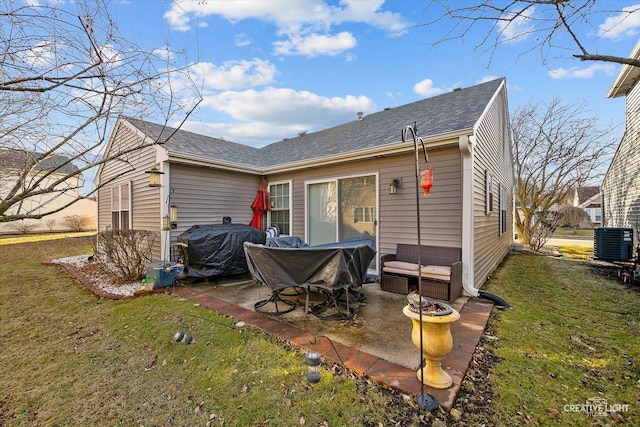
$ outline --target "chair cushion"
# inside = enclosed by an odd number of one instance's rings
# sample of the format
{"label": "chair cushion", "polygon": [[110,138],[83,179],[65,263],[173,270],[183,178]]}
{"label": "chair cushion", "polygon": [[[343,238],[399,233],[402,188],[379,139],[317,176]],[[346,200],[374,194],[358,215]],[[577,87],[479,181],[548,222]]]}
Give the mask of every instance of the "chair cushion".
{"label": "chair cushion", "polygon": [[390,268],[402,270],[417,271],[417,265],[416,263],[412,263],[399,261],[389,261],[384,263],[384,268],[388,267]]}
{"label": "chair cushion", "polygon": [[[384,262],[383,272],[393,273],[417,277],[418,273],[417,264],[398,261]],[[451,269],[449,266],[444,266],[431,265],[427,266],[423,266],[421,270],[422,277],[435,279],[437,280],[450,281]]]}
{"label": "chair cushion", "polygon": [[440,280],[446,281],[450,281],[451,273],[451,267],[445,266],[430,265],[428,266],[422,266],[422,276],[425,277]]}

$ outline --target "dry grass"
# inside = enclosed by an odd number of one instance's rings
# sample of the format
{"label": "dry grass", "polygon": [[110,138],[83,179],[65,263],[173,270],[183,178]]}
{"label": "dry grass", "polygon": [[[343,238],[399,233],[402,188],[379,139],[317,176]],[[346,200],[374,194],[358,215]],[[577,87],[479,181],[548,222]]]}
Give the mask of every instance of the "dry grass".
{"label": "dry grass", "polygon": [[[1,271],[0,301],[2,350],[0,354],[0,426],[98,425],[261,425],[280,426],[303,425],[419,425],[421,415],[396,395],[332,366],[325,366],[321,383],[312,387],[306,382],[302,354],[271,337],[251,328],[233,329],[232,320],[168,294],[118,301],[100,299],[86,291],[56,267],[41,266],[43,260],[91,252],[90,237],[3,246],[0,252]],[[515,309],[498,313],[491,321],[491,337],[485,337],[465,381],[453,415],[437,412],[426,425],[608,425],[623,420],[629,425],[639,424],[640,380],[640,291],[607,275],[598,274],[587,261],[525,254],[509,256],[485,288],[507,299]],[[566,405],[583,405],[592,398],[605,399],[609,405],[628,405],[627,410],[591,417],[583,412],[569,412]],[[188,331],[196,340],[187,346],[173,342],[173,334],[178,330]],[[585,258],[583,249],[570,249],[573,258]]]}
{"label": "dry grass", "polygon": [[[504,297],[512,304],[514,310],[501,312],[493,322],[499,340],[490,346],[500,359],[492,373],[490,382],[496,394],[494,422],[499,425],[605,425],[624,420],[636,426],[640,421],[640,289],[636,286],[628,286],[610,277],[616,276],[593,268],[590,262],[528,254],[509,257],[486,288]],[[616,410],[590,417],[584,411],[572,412],[587,404],[590,399],[600,399]],[[574,255],[581,251],[569,250]],[[612,405],[628,405],[616,408]]]}
{"label": "dry grass", "polygon": [[[230,320],[183,299],[166,294],[121,301],[99,299],[80,287],[55,266],[41,266],[42,260],[90,252],[90,237],[3,246],[0,256],[2,285],[0,289],[0,309],[3,321],[0,360],[0,426],[40,425],[167,425],[176,426],[213,425],[267,425],[276,426],[307,425],[368,425],[413,424],[419,417],[401,398],[363,380],[324,367],[323,381],[312,387],[307,382],[301,353],[250,327],[235,329]],[[195,340],[189,345],[174,343],[173,336],[177,330],[187,331]]]}

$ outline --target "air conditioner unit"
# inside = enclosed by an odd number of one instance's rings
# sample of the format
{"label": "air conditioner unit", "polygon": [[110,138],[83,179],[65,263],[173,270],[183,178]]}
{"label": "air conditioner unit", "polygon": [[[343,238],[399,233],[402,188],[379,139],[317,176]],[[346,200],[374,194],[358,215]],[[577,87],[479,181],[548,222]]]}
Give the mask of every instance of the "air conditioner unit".
{"label": "air conditioner unit", "polygon": [[601,227],[594,230],[594,254],[596,258],[614,261],[629,261],[633,256],[633,228],[617,228]]}

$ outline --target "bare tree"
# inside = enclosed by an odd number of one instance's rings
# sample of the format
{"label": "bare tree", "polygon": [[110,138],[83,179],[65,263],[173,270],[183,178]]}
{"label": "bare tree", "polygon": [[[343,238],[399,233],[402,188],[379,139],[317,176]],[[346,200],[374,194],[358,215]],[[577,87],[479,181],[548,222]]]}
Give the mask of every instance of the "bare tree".
{"label": "bare tree", "polygon": [[[125,162],[128,154],[160,141],[147,142],[103,157],[109,136],[118,115],[150,118],[178,129],[201,100],[200,95],[188,74],[188,63],[185,52],[173,52],[167,46],[147,51],[121,35],[108,10],[108,3],[102,0],[81,0],[74,2],[25,2],[10,0],[0,0],[0,222],[40,218],[68,207],[81,197],[78,190],[84,184],[82,176],[97,166],[115,159]],[[100,184],[108,185],[112,180]]]}
{"label": "bare tree", "polygon": [[[592,181],[598,180],[604,173],[603,166],[608,164],[616,145],[612,136],[613,127],[600,127],[597,118],[585,116],[586,110],[585,103],[566,105],[556,98],[549,103],[530,103],[517,109],[512,116],[513,150],[513,157],[515,181],[515,200],[519,206],[520,214],[515,215],[516,230],[521,240],[532,248],[544,246],[536,242],[536,236],[540,236],[539,228],[548,226],[550,213],[557,211],[571,189],[580,187]],[[558,222],[552,221],[556,227]]]}
{"label": "bare tree", "polygon": [[558,211],[561,216],[560,222],[559,226],[572,227],[575,235],[578,227],[582,224],[586,224],[591,225],[591,221],[588,213],[583,209],[576,206],[567,205],[560,207]]}
{"label": "bare tree", "polygon": [[[485,0],[456,1],[442,0],[430,0],[424,15],[437,16],[436,20],[417,25],[432,28],[446,20],[447,29],[434,44],[465,38],[475,31],[480,33],[480,40],[476,48],[485,48],[490,54],[491,59],[501,43],[512,43],[528,39],[535,41],[523,49],[523,54],[536,50],[540,51],[542,61],[545,66],[550,51],[565,51],[581,61],[600,61],[640,66],[640,60],[595,52],[588,43],[622,27],[640,11],[640,4],[630,4],[625,7],[605,2],[598,3],[594,0],[509,0],[505,1]],[[617,16],[607,24],[596,29],[595,21],[613,15]],[[596,5],[605,5],[603,9]]]}

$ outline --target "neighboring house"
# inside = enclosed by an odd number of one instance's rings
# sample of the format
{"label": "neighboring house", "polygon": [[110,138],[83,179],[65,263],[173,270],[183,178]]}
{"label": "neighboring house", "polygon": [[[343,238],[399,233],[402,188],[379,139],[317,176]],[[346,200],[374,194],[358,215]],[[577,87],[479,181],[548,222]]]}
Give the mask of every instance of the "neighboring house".
{"label": "neighboring house", "polygon": [[[71,231],[71,227],[65,222],[65,217],[76,215],[87,216],[86,230],[96,230],[97,204],[96,200],[92,198],[80,198],[74,204],[55,213],[45,216],[40,219],[27,219],[0,223],[0,233],[8,234],[18,233],[22,231],[37,232],[52,232]],[[77,188],[82,175],[79,173],[72,176],[59,185],[52,191],[40,196],[27,198],[19,206],[15,205],[7,211],[6,215],[21,213],[37,214],[54,211],[67,204],[78,197],[79,193]],[[19,174],[26,169],[30,169],[35,157],[41,154],[15,149],[0,149],[0,200],[4,199],[17,181]],[[38,164],[32,173],[26,178],[28,182],[41,177],[43,173],[50,172],[40,185],[43,189],[60,178],[78,171],[77,167],[71,164],[66,164],[70,158],[59,155],[46,159]]]}
{"label": "neighboring house", "polygon": [[[159,233],[160,243],[154,251],[154,257],[168,259],[170,246],[175,245],[177,236],[193,225],[222,223],[224,217],[231,217],[233,223],[249,224],[253,215],[251,206],[264,176],[268,181],[272,208],[267,217],[267,225],[278,224],[283,234],[299,236],[310,245],[339,241],[349,237],[367,235],[375,238],[378,256],[395,252],[397,243],[417,243],[414,141],[401,142],[401,131],[415,122],[428,150],[429,165],[434,171],[434,184],[429,197],[420,196],[422,244],[462,248],[465,290],[473,296],[509,251],[513,238],[512,159],[506,81],[499,79],[365,116],[360,113],[354,121],[318,132],[306,133],[268,145],[260,149],[180,130],[167,141],[131,154],[123,161],[105,163],[99,170],[96,179],[98,185],[121,174],[119,178],[98,191],[98,230],[125,228],[152,230]],[[122,116],[113,130],[107,150],[162,140],[175,130]],[[178,206],[177,228],[161,233],[162,218],[169,214],[170,206]],[[163,172],[161,188],[148,187],[148,171],[155,167]],[[396,179],[401,183],[396,194],[390,194],[390,185]],[[378,259],[373,267],[378,272]],[[420,168],[427,167],[421,159]]]}
{"label": "neighboring house", "polygon": [[601,198],[600,187],[590,186],[588,187],[580,187],[576,189],[572,189],[567,196],[567,201],[569,205],[583,209],[589,216],[589,218],[593,227],[600,227],[602,220]]}
{"label": "neighboring house", "polygon": [[[638,82],[640,75],[640,68],[628,65],[624,65],[607,95],[610,98],[626,96],[626,119],[625,132],[603,180],[601,187],[602,196],[603,218],[602,223],[604,227],[622,227],[635,229],[634,238],[637,245],[640,228],[640,86]],[[640,40],[631,53],[630,58],[640,59]]]}

